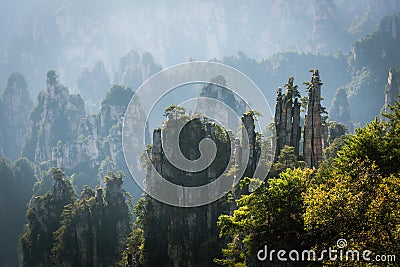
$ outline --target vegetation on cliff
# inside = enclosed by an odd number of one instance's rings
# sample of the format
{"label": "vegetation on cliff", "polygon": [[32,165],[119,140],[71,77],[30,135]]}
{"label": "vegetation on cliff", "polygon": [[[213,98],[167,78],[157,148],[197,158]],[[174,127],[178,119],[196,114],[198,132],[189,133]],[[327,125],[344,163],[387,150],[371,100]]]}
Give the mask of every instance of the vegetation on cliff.
{"label": "vegetation on cliff", "polygon": [[123,178],[122,174],[109,173],[109,176],[105,177],[105,187],[92,189],[86,186],[78,199],[70,179],[65,178],[63,173],[57,167],[51,170],[54,179],[53,186],[45,195],[37,196],[31,201],[27,214],[28,223],[25,232],[20,239],[22,254],[22,266],[114,266],[118,263],[131,227],[130,198],[122,188]]}
{"label": "vegetation on cliff", "polygon": [[[394,254],[400,249],[400,237],[397,232],[400,221],[398,195],[400,191],[400,139],[400,102],[397,101],[390,114],[385,114],[389,121],[373,121],[363,128],[357,129],[356,134],[342,140],[336,156],[328,162],[323,162],[318,169],[288,169],[276,178],[271,178],[255,192],[244,196],[237,201],[238,207],[231,215],[221,215],[217,224],[221,227],[220,236],[229,236],[231,241],[223,251],[225,257],[215,261],[223,265],[230,266],[241,263],[247,266],[256,266],[260,264],[255,257],[258,251],[266,245],[271,249],[281,249],[292,250],[312,249],[318,251],[335,246],[337,240],[341,238],[348,240],[348,249],[371,250],[373,255]],[[331,145],[338,146],[335,142]]]}

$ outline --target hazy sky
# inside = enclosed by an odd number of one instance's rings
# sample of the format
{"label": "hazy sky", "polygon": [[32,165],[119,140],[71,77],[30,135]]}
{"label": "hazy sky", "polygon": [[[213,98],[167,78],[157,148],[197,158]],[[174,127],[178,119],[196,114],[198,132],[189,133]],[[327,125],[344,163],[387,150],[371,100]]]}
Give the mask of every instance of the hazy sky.
{"label": "hazy sky", "polygon": [[[361,0],[351,1],[337,0],[315,1],[299,0],[287,1],[281,0],[259,1],[198,1],[131,1],[125,0],[113,2],[103,0],[25,1],[2,0],[0,31],[0,72],[0,80],[2,84],[11,71],[22,71],[27,77],[28,83],[36,87],[41,84],[46,70],[53,68],[59,72],[61,78],[72,88],[76,86],[75,82],[83,66],[92,64],[101,58],[111,79],[119,65],[119,59],[133,49],[141,53],[149,51],[163,67],[186,61],[190,58],[204,60],[234,55],[241,51],[258,60],[268,57],[277,52],[291,50],[320,53],[341,51],[347,53],[351,48],[352,41],[372,30],[381,15],[392,13],[399,10],[398,1],[370,1]],[[325,44],[318,39],[319,33],[333,40]]]}

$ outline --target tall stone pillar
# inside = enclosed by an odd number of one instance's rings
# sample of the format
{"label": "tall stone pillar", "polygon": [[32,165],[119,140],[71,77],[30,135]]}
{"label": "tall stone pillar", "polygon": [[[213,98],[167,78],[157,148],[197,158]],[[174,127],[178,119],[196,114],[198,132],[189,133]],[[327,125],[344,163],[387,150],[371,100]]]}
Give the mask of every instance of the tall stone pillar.
{"label": "tall stone pillar", "polygon": [[284,126],[282,122],[282,109],[283,111],[282,102],[283,104],[282,97],[282,89],[283,88],[279,87],[277,93],[276,103],[275,110],[275,120],[274,118],[275,123],[276,135],[277,136],[276,145],[275,157],[279,157],[280,151],[284,145]]}
{"label": "tall stone pillar", "polygon": [[299,156],[299,151],[301,134],[300,117],[300,108],[301,104],[299,103],[298,98],[295,98],[293,108],[292,131],[293,131],[292,136],[291,142],[291,146],[293,146],[295,150],[295,154],[298,158]]}
{"label": "tall stone pillar", "polygon": [[314,70],[312,78],[308,88],[308,99],[307,114],[305,119],[304,134],[304,157],[306,162],[309,167],[314,167],[318,168],[319,165],[322,160],[322,151],[323,147],[322,143],[322,139],[321,102],[321,88],[322,82],[321,82],[318,70]]}
{"label": "tall stone pillar", "polygon": [[299,156],[299,148],[301,135],[300,124],[300,111],[299,94],[297,90],[297,86],[293,86],[294,81],[293,77],[289,77],[288,83],[285,85],[286,89],[286,93],[282,95],[282,90],[280,87],[278,88],[276,104],[275,115],[275,125],[276,129],[277,141],[275,157],[278,157],[282,149],[286,145],[293,146],[297,157]]}
{"label": "tall stone pillar", "polygon": [[394,105],[397,99],[400,94],[400,65],[396,67],[392,67],[389,69],[388,80],[385,89],[385,100],[383,108],[383,112],[387,113],[391,111],[389,107],[390,105]]}

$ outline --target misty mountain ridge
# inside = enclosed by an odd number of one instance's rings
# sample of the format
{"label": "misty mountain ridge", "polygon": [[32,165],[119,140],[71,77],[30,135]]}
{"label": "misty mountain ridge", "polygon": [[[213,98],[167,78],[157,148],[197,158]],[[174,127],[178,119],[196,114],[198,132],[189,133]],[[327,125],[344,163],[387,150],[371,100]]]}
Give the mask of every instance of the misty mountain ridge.
{"label": "misty mountain ridge", "polygon": [[84,66],[90,67],[99,60],[104,61],[105,69],[109,76],[117,71],[119,64],[118,60],[134,48],[141,53],[150,52],[161,65],[167,66],[187,61],[190,58],[205,60],[236,54],[239,50],[256,59],[267,58],[276,53],[289,50],[304,53],[323,54],[340,51],[345,54],[351,51],[351,43],[374,30],[381,17],[400,11],[400,4],[396,1],[360,0],[349,2],[341,0],[311,1],[299,0],[289,2],[280,0],[243,2],[239,1],[210,1],[177,2],[173,4],[166,1],[152,1],[148,3],[137,3],[133,6],[129,1],[119,1],[115,6],[103,1],[66,1],[54,3],[50,1],[45,1],[38,4],[25,3],[20,5],[12,1],[5,1],[0,12],[4,22],[0,28],[2,39],[0,43],[1,55],[0,84],[5,84],[8,73],[18,71],[24,74],[29,82],[31,91],[37,93],[44,85],[42,77],[49,69],[55,69],[63,81],[72,88],[77,88],[76,80]]}
{"label": "misty mountain ridge", "polygon": [[[382,247],[397,251],[400,238],[396,227],[400,222],[398,196],[400,104],[394,113],[385,117],[381,113],[390,111],[400,93],[400,1],[380,0],[269,1],[177,1],[173,3],[164,0],[133,4],[127,0],[112,4],[104,0],[21,3],[5,0],[1,9],[0,42],[0,110],[0,212],[5,218],[1,223],[0,266],[117,266],[200,266],[246,262],[246,266],[260,266],[255,256],[248,253],[267,240],[277,247],[292,249],[295,242],[306,248],[331,246],[325,242],[342,238],[341,228],[353,230],[355,246],[367,245],[380,253]],[[242,98],[211,83],[184,86],[175,94],[167,94],[157,102],[147,119],[139,106],[133,108],[133,127],[145,126],[145,144],[154,142],[128,160],[144,168],[153,162],[166,179],[180,185],[198,185],[213,181],[222,171],[230,157],[239,163],[242,149],[250,148],[249,160],[239,188],[235,188],[216,202],[191,209],[169,206],[143,193],[129,173],[122,147],[122,132],[126,108],[137,88],[150,77],[164,68],[190,60],[209,60],[232,66],[247,75],[257,84],[275,112],[274,126],[279,130],[276,137],[280,144],[275,156],[271,156],[273,135],[262,136],[255,124],[257,111],[247,111]],[[193,119],[181,132],[179,149],[190,159],[200,156],[196,144],[207,136],[216,142],[218,154],[214,163],[207,169],[194,174],[172,166],[164,153],[161,141],[161,129],[174,131],[174,124],[182,118]],[[199,88],[202,96],[220,100],[240,113],[250,144],[238,138],[230,139],[224,128],[212,121],[185,112],[180,100]],[[264,187],[251,195],[248,191],[249,183],[258,162],[265,166],[273,164]],[[146,172],[146,183],[156,191],[157,185],[154,170]],[[331,195],[347,212],[328,208],[338,206],[324,195]],[[346,225],[343,215],[352,222],[365,221]],[[143,159],[144,152],[151,156],[149,160]],[[212,79],[227,81],[221,75]],[[236,146],[233,153],[230,145],[233,140]],[[226,175],[237,175],[233,168]],[[134,143],[135,152],[143,148]]]}

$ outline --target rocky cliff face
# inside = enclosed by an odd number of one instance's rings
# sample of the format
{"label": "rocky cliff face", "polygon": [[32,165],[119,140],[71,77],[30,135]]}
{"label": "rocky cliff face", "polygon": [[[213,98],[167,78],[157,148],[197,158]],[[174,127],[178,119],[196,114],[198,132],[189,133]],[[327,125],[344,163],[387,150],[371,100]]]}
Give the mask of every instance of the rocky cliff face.
{"label": "rocky cliff face", "polygon": [[296,156],[299,157],[299,151],[301,134],[300,121],[300,95],[296,86],[293,85],[294,77],[290,77],[288,82],[285,86],[287,91],[286,90],[286,94],[282,94],[282,89],[278,88],[275,112],[275,124],[277,137],[276,150],[275,156],[278,157],[282,149],[285,145],[294,147]]}
{"label": "rocky cliff face", "polygon": [[353,45],[351,62],[353,67],[357,70],[361,69],[363,66],[379,68],[380,72],[383,66],[394,65],[399,59],[398,49],[400,40],[400,14],[393,14],[393,15],[384,17],[379,23],[375,32],[369,34],[357,42]]}
{"label": "rocky cliff face", "polygon": [[313,26],[310,41],[312,49],[319,52],[323,52],[327,53],[331,51],[332,44],[338,49],[346,50],[350,47],[351,43],[351,35],[342,28],[339,25],[337,10],[337,8],[333,0],[319,0],[312,3],[313,13]]}
{"label": "rocky cliff face", "polygon": [[[145,213],[143,225],[144,237],[143,255],[144,261],[144,266],[213,266],[213,258],[218,257],[223,246],[222,241],[218,239],[218,230],[216,222],[219,215],[230,210],[232,203],[228,203],[224,198],[205,206],[190,208],[173,207],[146,196]],[[156,129],[153,136],[153,146],[151,152],[153,167],[167,179],[177,184],[192,186],[206,184],[214,180],[223,172],[232,153],[236,156],[240,155],[240,149],[249,148],[250,155],[246,172],[253,172],[259,156],[256,150],[256,138],[254,130],[254,118],[250,115],[244,115],[242,120],[249,137],[249,143],[244,143],[236,147],[235,151],[229,151],[231,140],[218,133],[217,126],[211,123],[205,123],[195,119],[190,126],[184,127],[180,135],[185,145],[181,144],[182,153],[189,158],[195,158],[199,156],[194,147],[200,140],[206,137],[212,138],[217,145],[218,151],[216,159],[206,170],[195,173],[189,173],[177,169],[169,163],[165,156],[163,147],[161,145],[161,129]],[[149,171],[146,178],[146,184],[149,190],[155,190],[160,185],[154,178],[155,174]],[[173,124],[173,118],[166,126]],[[240,158],[237,159],[240,165]]]}
{"label": "rocky cliff face", "polygon": [[[220,75],[217,75],[210,80],[210,84],[203,87],[200,93],[200,97],[206,97],[216,99],[226,104],[236,112],[236,114],[241,114],[245,113],[247,105],[243,100],[229,90],[225,88],[220,86],[216,86],[215,84],[219,84],[226,87],[226,81],[224,77]],[[218,112],[217,110],[214,112]]]}
{"label": "rocky cliff face", "polygon": [[335,94],[330,108],[328,113],[329,113],[330,120],[338,122],[344,124],[348,129],[350,133],[352,133],[354,129],[352,119],[351,121],[351,116],[350,107],[347,96],[347,93],[345,88],[342,87],[337,90]]}
{"label": "rocky cliff face", "polygon": [[[369,0],[363,3],[366,7],[365,13],[360,15],[356,20],[354,20],[352,25],[350,26],[349,31],[355,35],[360,37],[368,34],[378,24],[382,17],[396,13],[400,10],[400,3],[395,0]],[[347,1],[346,4],[350,4]]]}
{"label": "rocky cliff face", "polygon": [[391,67],[389,71],[387,83],[385,89],[385,101],[382,112],[390,112],[390,108],[389,107],[390,105],[394,105],[396,100],[397,100],[400,95],[400,65],[399,65],[395,67]]}
{"label": "rocky cliff face", "polygon": [[80,199],[75,200],[75,193],[69,180],[64,179],[63,174],[59,169],[53,169],[54,184],[51,190],[43,196],[38,196],[33,200],[27,213],[28,221],[26,233],[21,237],[22,257],[22,266],[112,266],[117,266],[128,235],[130,231],[130,217],[125,192],[122,188],[122,175],[111,174],[105,178],[105,189],[98,187],[94,189],[85,186]]}
{"label": "rocky cliff face", "polygon": [[322,123],[321,115],[322,111],[321,103],[321,87],[322,83],[320,79],[319,71],[314,69],[312,78],[308,88],[308,95],[307,114],[305,119],[304,132],[304,158],[306,162],[309,167],[314,167],[318,168],[319,164],[322,162],[323,156],[322,152],[323,148]]}
{"label": "rocky cliff face", "polygon": [[22,252],[22,266],[52,266],[51,252],[52,246],[54,242],[53,234],[60,225],[60,217],[63,211],[65,205],[73,203],[74,199],[74,194],[71,183],[63,178],[63,173],[59,170],[54,169],[53,173],[54,183],[51,191],[44,195],[35,197],[30,205],[27,214],[28,223],[26,227],[26,231],[20,239]]}
{"label": "rocky cliff face", "polygon": [[77,137],[79,123],[81,118],[85,113],[83,101],[79,95],[69,95],[68,88],[59,83],[56,73],[50,70],[47,74],[47,86],[46,90],[41,92],[38,98],[38,102],[31,114],[31,129],[23,151],[23,155],[28,157],[31,161],[38,162],[45,162],[53,159],[53,147],[68,144]]}
{"label": "rocky cliff face", "polygon": [[31,113],[31,127],[23,149],[23,154],[38,164],[45,164],[62,168],[68,175],[76,173],[75,185],[80,189],[86,184],[93,186],[105,176],[108,171],[112,171],[116,168],[126,171],[121,144],[122,118],[125,112],[126,107],[134,92],[122,86],[113,86],[106,95],[97,114],[87,114],[84,107],[84,103],[80,95],[69,94],[68,89],[60,83],[54,70],[47,73],[47,89],[41,92],[38,98],[38,102]]}
{"label": "rocky cliff face", "polygon": [[129,209],[126,202],[125,192],[122,188],[122,176],[111,174],[105,178],[105,189],[99,188],[93,189],[86,187],[81,195],[81,199],[75,201],[71,206],[64,209],[61,226],[55,233],[56,239],[52,252],[56,266],[117,266],[119,260],[127,238],[130,231],[130,222]]}
{"label": "rocky cliff face", "polygon": [[[127,168],[123,154],[122,143],[122,133],[123,119],[126,108],[133,95],[133,92],[130,88],[117,85],[113,85],[108,92],[101,104],[100,112],[97,115],[97,131],[98,141],[101,145],[100,150],[100,154],[97,160],[101,163],[98,167],[98,178],[99,180],[106,175],[108,171],[121,170],[124,172],[127,178],[125,185],[133,195],[138,197],[141,193],[136,185],[133,181]],[[142,125],[138,122],[145,119],[143,113],[138,110],[135,123]]]}
{"label": "rocky cliff face", "polygon": [[104,63],[100,60],[91,67],[84,67],[77,81],[77,85],[80,93],[86,102],[86,106],[90,112],[96,112],[98,107],[95,103],[99,103],[106,93],[110,86],[110,80],[105,70]]}
{"label": "rocky cliff face", "polygon": [[161,66],[156,64],[153,56],[149,53],[145,53],[141,55],[133,50],[125,56],[120,59],[119,69],[115,74],[114,84],[123,84],[129,87],[133,90],[135,90],[140,86],[142,82],[149,78],[152,75],[161,70]]}
{"label": "rocky cliff face", "polygon": [[3,149],[4,156],[10,159],[15,159],[20,156],[25,136],[29,128],[29,114],[33,105],[27,89],[27,84],[23,75],[19,73],[14,73],[9,76],[7,86],[2,95],[2,103],[3,101],[2,110],[3,118],[2,125],[3,139],[5,141],[2,147]]}
{"label": "rocky cliff face", "polygon": [[381,109],[385,101],[384,96],[379,88],[383,88],[387,82],[387,74],[390,67],[400,64],[400,55],[397,50],[400,46],[400,14],[398,13],[382,18],[374,32],[354,43],[352,50],[350,61],[350,66],[353,71],[352,81],[347,85],[347,89],[353,120],[363,125],[367,122],[373,120],[374,117],[379,115]]}

